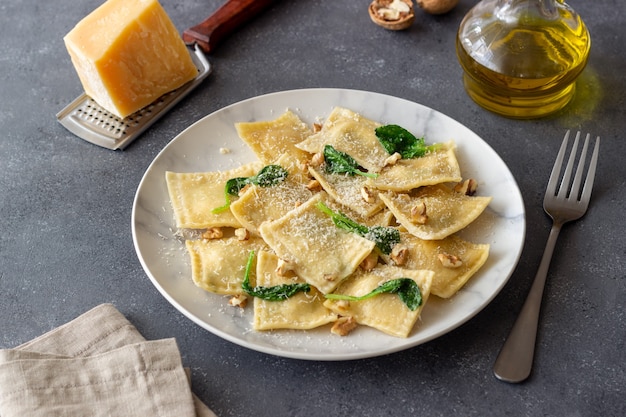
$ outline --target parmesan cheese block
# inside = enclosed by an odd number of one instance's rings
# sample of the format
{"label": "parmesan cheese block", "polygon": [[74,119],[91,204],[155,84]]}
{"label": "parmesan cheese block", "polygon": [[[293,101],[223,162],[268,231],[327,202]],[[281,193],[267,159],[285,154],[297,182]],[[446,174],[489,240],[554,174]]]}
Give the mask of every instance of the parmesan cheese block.
{"label": "parmesan cheese block", "polygon": [[77,24],[64,38],[66,47],[86,93],[106,110],[120,118],[124,118],[150,104],[164,94],[176,89],[196,77],[197,70],[184,43],[180,37],[173,23],[157,0],[108,0]]}

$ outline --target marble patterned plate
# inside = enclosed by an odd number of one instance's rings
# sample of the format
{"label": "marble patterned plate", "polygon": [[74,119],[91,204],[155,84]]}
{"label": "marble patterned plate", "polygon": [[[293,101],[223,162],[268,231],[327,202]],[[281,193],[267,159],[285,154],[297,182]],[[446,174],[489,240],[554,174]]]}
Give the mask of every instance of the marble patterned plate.
{"label": "marble patterned plate", "polygon": [[[505,164],[492,148],[473,132],[454,120],[425,106],[399,98],[364,91],[337,89],[303,89],[263,95],[228,106],[205,117],[182,132],[159,153],[145,173],[136,193],[132,214],[132,231],[135,248],[143,268],[154,285],[171,304],[195,323],[226,340],[254,350],[284,357],[311,360],[345,360],[372,357],[399,351],[427,342],[456,328],[474,316],[495,297],[508,280],[519,259],[525,236],[525,214],[523,201],[515,180]],[[424,135],[428,143],[455,140],[458,148],[457,154],[464,177],[478,179],[480,194],[494,196],[490,206],[475,222],[462,232],[462,238],[491,245],[490,257],[484,266],[459,293],[449,300],[430,298],[416,327],[408,338],[396,338],[363,326],[345,337],[331,335],[328,326],[316,330],[256,332],[252,328],[252,308],[242,309],[229,306],[226,297],[208,293],[196,287],[190,277],[190,264],[182,242],[175,235],[176,229],[165,183],[165,171],[190,172],[228,169],[255,159],[254,155],[238,137],[234,126],[236,122],[274,119],[289,108],[309,123],[322,121],[335,106],[343,106],[384,124],[399,124],[417,135]],[[226,155],[220,151],[223,147],[231,150]]]}

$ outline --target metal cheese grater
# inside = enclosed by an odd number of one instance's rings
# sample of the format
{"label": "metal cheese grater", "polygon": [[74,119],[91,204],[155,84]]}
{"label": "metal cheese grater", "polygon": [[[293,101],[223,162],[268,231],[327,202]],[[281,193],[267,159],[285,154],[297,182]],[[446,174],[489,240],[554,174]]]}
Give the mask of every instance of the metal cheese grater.
{"label": "metal cheese grater", "polygon": [[107,111],[84,93],[67,106],[56,115],[59,122],[71,132],[81,138],[99,146],[114,150],[123,149],[155,122],[165,113],[182,99],[206,78],[210,73],[212,68],[201,49],[198,45],[194,45],[194,50],[189,52],[198,70],[198,74],[195,78],[179,88],[162,96],[151,104],[123,119]]}

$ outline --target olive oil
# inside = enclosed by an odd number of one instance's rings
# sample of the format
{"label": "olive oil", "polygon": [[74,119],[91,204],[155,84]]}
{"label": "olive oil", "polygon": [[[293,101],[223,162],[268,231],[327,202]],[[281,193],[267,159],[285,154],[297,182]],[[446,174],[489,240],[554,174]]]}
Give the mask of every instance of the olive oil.
{"label": "olive oil", "polygon": [[562,109],[571,99],[575,90],[575,82],[586,65],[590,47],[590,38],[586,27],[578,15],[561,1],[524,0],[512,1],[484,0],[468,13],[461,24],[457,38],[457,55],[464,73],[463,80],[466,91],[475,102],[487,109],[505,116],[515,118],[532,118],[544,116]]}

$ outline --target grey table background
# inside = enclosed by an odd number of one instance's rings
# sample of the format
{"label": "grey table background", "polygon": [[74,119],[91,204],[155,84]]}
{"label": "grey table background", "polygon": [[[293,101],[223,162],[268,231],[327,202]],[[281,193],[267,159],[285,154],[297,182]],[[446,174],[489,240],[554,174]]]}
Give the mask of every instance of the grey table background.
{"label": "grey table background", "polygon": [[[413,28],[401,33],[389,32],[371,23],[367,14],[369,0],[353,1],[336,0],[280,1],[231,37],[210,57],[215,71],[195,92],[122,153],[101,149],[71,135],[55,120],[55,114],[82,91],[61,39],[84,16],[100,4],[100,0],[0,1],[0,348],[13,347],[64,323],[100,303],[111,302],[149,339],[176,337],[186,366],[192,369],[193,390],[220,416],[408,415],[517,416],[626,416],[626,326],[624,313],[626,296],[626,213],[626,100],[626,6],[619,0],[570,1],[590,28],[593,43],[589,64],[579,82],[575,100],[557,116],[531,121],[508,120],[477,107],[464,92],[454,49],[455,32],[461,19],[475,1],[461,0],[454,12],[436,17],[419,12]],[[494,301],[470,321],[443,337],[406,351],[377,358],[344,362],[311,362],[274,357],[228,343],[189,321],[161,296],[143,272],[134,251],[130,227],[132,201],[143,172],[160,150],[184,128],[221,107],[265,93],[309,87],[336,87],[375,91],[415,101],[450,115],[480,135],[500,154],[518,180],[527,208],[527,237],[519,267]],[[547,285],[534,372],[526,383],[513,386],[496,380],[491,372],[493,361],[522,304],[536,270],[551,224],[541,207],[545,184],[565,129],[581,130],[602,136],[601,158],[592,204],[586,218],[563,229]],[[222,3],[217,0],[161,0],[179,30],[200,22]]]}

